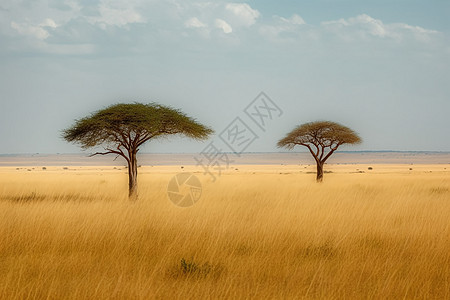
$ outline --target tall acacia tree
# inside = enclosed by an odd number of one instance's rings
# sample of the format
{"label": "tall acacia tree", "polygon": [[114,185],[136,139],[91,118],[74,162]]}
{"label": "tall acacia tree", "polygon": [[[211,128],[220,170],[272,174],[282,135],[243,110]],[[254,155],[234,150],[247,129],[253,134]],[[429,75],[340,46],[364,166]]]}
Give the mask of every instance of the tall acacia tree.
{"label": "tall acacia tree", "polygon": [[90,156],[113,154],[123,157],[126,161],[128,166],[129,184],[129,195],[130,199],[136,199],[137,195],[137,154],[141,146],[145,143],[151,140],[171,135],[183,135],[197,140],[206,139],[209,135],[213,133],[213,130],[199,123],[194,119],[187,116],[179,110],[155,103],[146,104],[136,103],[131,104],[116,104],[95,112],[87,117],[77,120],[73,126],[67,129],[63,130],[63,137],[66,141],[80,144],[83,149],[86,149],[103,145],[104,151],[95,153]]}
{"label": "tall acacia tree", "polygon": [[306,146],[314,158],[317,165],[317,182],[322,182],[323,178],[323,167],[327,159],[337,150],[339,146],[346,144],[356,144],[361,143],[361,138],[354,131],[347,127],[337,123],[328,121],[318,121],[314,122],[306,123],[295,128],[276,144],[279,148],[284,147],[291,150],[297,145]]}

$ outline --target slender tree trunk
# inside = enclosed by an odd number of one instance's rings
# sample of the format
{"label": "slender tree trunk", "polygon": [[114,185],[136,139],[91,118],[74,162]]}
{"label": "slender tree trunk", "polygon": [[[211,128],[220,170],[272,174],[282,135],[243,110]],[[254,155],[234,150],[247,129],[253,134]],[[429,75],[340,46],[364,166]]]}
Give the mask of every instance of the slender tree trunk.
{"label": "slender tree trunk", "polygon": [[129,199],[132,200],[137,200],[137,159],[136,154],[134,151],[130,151],[129,163],[128,164],[129,185]]}
{"label": "slender tree trunk", "polygon": [[317,161],[317,174],[316,181],[318,182],[322,182],[323,180],[323,167],[324,163],[319,161]]}

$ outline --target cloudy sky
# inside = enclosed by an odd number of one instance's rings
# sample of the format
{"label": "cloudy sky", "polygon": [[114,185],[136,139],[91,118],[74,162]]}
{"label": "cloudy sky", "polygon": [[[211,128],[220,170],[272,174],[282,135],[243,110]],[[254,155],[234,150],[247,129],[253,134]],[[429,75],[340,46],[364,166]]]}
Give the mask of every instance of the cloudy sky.
{"label": "cloudy sky", "polygon": [[[60,138],[61,130],[71,125],[74,120],[111,104],[122,102],[158,102],[179,108],[220,133],[238,115],[245,121],[244,109],[262,90],[283,110],[283,114],[268,125],[265,132],[255,130],[259,137],[246,151],[276,151],[276,141],[298,124],[316,120],[332,120],[351,127],[363,137],[364,143],[356,147],[348,147],[341,150],[417,150],[450,151],[450,0],[329,0],[275,1],[263,0],[242,2],[173,0],[1,0],[0,5],[0,136],[0,153],[72,153],[80,151],[77,146],[68,144]],[[207,143],[194,143],[180,138],[147,144],[143,152],[200,152]]]}

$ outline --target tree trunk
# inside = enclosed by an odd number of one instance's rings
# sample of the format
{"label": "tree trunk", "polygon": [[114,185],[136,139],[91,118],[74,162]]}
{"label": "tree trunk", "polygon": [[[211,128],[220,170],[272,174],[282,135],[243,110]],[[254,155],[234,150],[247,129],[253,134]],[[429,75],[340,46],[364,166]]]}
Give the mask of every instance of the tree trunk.
{"label": "tree trunk", "polygon": [[129,185],[129,199],[132,200],[137,200],[137,160],[136,153],[134,152],[130,152],[129,162],[128,165]]}
{"label": "tree trunk", "polygon": [[325,163],[318,161],[317,162],[317,174],[316,181],[318,182],[322,182],[323,180],[323,164]]}

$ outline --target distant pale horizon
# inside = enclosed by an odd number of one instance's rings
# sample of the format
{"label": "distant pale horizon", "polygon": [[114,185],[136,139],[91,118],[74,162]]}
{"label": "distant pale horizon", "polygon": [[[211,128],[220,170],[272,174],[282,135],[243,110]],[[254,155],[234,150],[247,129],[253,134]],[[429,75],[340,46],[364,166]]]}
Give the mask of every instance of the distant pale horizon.
{"label": "distant pale horizon", "polygon": [[[368,151],[338,151],[330,157],[326,164],[402,164],[406,165],[413,164],[433,164],[447,166],[450,162],[450,152],[410,152]],[[122,158],[114,159],[114,155],[89,157],[86,153],[76,153],[72,154],[44,154],[0,155],[0,167],[42,167],[57,166],[61,167],[68,166],[122,166],[126,165],[126,161]],[[244,165],[296,165],[301,164],[312,165],[316,163],[310,153],[304,152],[279,152],[257,153],[253,153],[243,153],[239,155],[232,153],[225,153],[229,159],[222,162],[221,168],[228,169],[234,169],[235,166]],[[138,164],[144,166],[194,166],[198,165],[197,159],[201,159],[204,157],[199,153],[138,153]]]}
{"label": "distant pale horizon", "polygon": [[[334,153],[450,153],[450,151],[446,151],[410,150],[341,150],[343,151],[338,150]],[[21,156],[44,155],[84,155],[88,156],[95,152],[93,151],[88,151],[84,152],[80,151],[81,152],[75,152],[59,153],[57,152],[53,153],[49,152],[23,153],[0,153],[0,156]],[[239,153],[241,155],[256,154],[286,154],[305,153],[309,153],[306,149],[306,151],[300,149],[297,151],[269,151],[267,152],[263,151],[259,151]],[[178,154],[195,155],[201,152],[144,152],[146,151],[138,153],[141,154],[151,155],[154,154]],[[220,153],[235,154],[231,151],[224,151]],[[112,153],[109,157],[115,157]]]}

